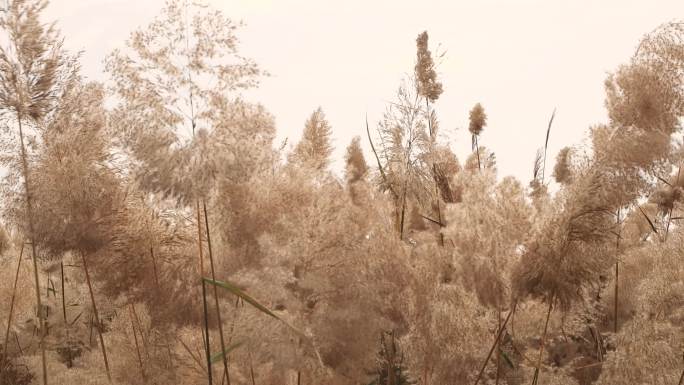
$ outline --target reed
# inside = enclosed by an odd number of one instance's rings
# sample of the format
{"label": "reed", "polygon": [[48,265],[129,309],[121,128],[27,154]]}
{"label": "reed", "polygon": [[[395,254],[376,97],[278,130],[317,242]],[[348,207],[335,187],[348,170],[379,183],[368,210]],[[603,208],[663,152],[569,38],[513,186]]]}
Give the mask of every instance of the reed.
{"label": "reed", "polygon": [[[137,357],[141,373],[142,378],[144,383],[147,383],[146,373],[138,341],[136,330],[136,326],[135,321],[133,315],[133,306],[131,303],[129,306],[129,317],[131,325]],[[142,330],[141,332],[141,338],[142,336]]]}
{"label": "reed", "polygon": [[110,383],[112,381],[111,374],[109,365],[109,361],[107,356],[107,352],[104,340],[101,329],[103,325],[99,316],[94,294],[93,288],[92,286],[85,252],[80,252],[82,262],[90,297],[91,303],[93,307],[93,313],[95,321],[104,363],[107,377]]}
{"label": "reed", "polygon": [[2,359],[7,359],[7,349],[9,340],[10,328],[12,321],[13,314],[16,295],[16,290],[18,281],[19,273],[21,265],[25,243],[23,241],[18,258],[16,271],[13,286],[8,315],[7,326],[6,333],[4,338]]}
{"label": "reed", "polygon": [[[209,222],[206,204],[207,203],[203,202],[203,208],[208,249],[210,264],[210,269],[212,280],[216,281],[215,266],[213,255],[210,232]],[[221,310],[219,301],[218,288],[214,284],[213,288],[218,326],[221,346],[221,351],[225,353],[226,349],[221,314]],[[227,384],[230,385],[230,376],[229,372],[227,354],[223,354],[224,374],[227,380]]]}

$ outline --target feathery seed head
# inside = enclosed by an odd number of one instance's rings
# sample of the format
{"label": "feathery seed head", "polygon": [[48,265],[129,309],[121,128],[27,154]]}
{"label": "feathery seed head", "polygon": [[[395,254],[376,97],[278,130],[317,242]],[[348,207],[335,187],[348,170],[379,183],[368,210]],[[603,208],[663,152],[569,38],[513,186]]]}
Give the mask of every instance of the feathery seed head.
{"label": "feathery seed head", "polygon": [[437,77],[435,69],[435,65],[428,47],[428,34],[426,30],[423,33],[419,34],[416,40],[417,48],[417,62],[415,66],[415,73],[417,81],[418,94],[433,102],[438,99],[443,91],[442,84],[437,81]]}
{"label": "feathery seed head", "polygon": [[474,135],[479,136],[486,124],[487,116],[481,104],[477,103],[471,110],[469,114],[469,131]]}

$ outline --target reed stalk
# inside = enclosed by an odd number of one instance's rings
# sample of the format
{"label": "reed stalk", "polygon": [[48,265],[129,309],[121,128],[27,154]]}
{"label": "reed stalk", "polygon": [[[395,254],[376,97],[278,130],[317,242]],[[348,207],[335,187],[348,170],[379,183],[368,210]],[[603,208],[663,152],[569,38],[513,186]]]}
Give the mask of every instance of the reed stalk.
{"label": "reed stalk", "polygon": [[[136,330],[136,326],[133,315],[133,306],[131,303],[129,306],[129,317],[131,324],[134,340],[139,366],[141,371],[141,375],[144,383],[147,383],[146,375],[145,370],[139,345]],[[141,332],[141,339],[142,337],[142,330]]]}
{"label": "reed stalk", "polygon": [[42,305],[39,280],[34,233],[32,202],[30,191],[29,171],[22,123],[23,118],[21,113],[17,111],[17,117],[20,145],[20,152],[22,167],[22,171],[24,179],[24,188],[26,203],[27,218],[29,229],[29,240],[31,244],[34,275],[34,279],[37,307],[37,314],[39,319],[40,331],[40,340],[39,344],[41,351],[43,382],[44,385],[48,385],[48,380],[46,358],[44,342],[46,329],[44,319],[41,315]]}
{"label": "reed stalk", "polygon": [[6,332],[4,340],[2,358],[7,358],[7,349],[9,338],[10,330],[10,326],[11,326],[14,307],[16,295],[16,291],[21,263],[22,262],[24,247],[24,243],[22,242],[15,275],[15,279],[13,285],[12,294],[11,298]]}
{"label": "reed stalk", "polygon": [[208,310],[206,300],[206,286],[203,277],[204,273],[203,252],[202,242],[201,215],[199,199],[196,203],[197,223],[198,239],[199,274],[199,276],[202,286],[203,315],[204,321],[203,342],[204,342],[207,365],[208,381],[209,385],[213,385],[213,376],[211,360],[210,344],[210,340],[208,322]]}
{"label": "reed stalk", "polygon": [[98,312],[91,282],[89,272],[87,265],[87,260],[84,252],[80,252],[81,256],[87,284],[89,291],[92,307],[93,305],[93,313],[97,327],[96,327],[98,334],[100,342],[103,359],[105,366],[107,377],[110,383],[112,382],[108,359],[107,356],[106,348],[102,334],[101,327],[102,326]]}
{"label": "reed stalk", "polygon": [[203,301],[204,323],[204,329],[206,338],[205,341],[205,351],[207,362],[208,383],[211,385],[213,384],[213,378],[210,347],[209,329],[208,322],[208,311],[206,297],[206,285],[204,280],[202,280],[202,293]]}
{"label": "reed stalk", "polygon": [[503,332],[511,317],[511,316],[515,311],[516,305],[517,307],[517,302],[515,302],[512,309],[509,312],[506,318],[501,326],[498,331],[496,337],[482,366],[474,383],[474,385],[478,384],[494,351],[498,344]]}
{"label": "reed stalk", "polygon": [[618,311],[619,303],[618,299],[619,289],[619,259],[618,261],[621,236],[620,217],[621,210],[618,207],[617,214],[616,224],[618,228],[616,238],[616,252],[615,273],[614,312],[614,333],[617,333],[618,325]]}
{"label": "reed stalk", "polygon": [[65,334],[67,341],[67,355],[68,367],[74,366],[73,365],[71,353],[71,347],[69,344],[69,325],[67,319],[65,293],[64,267],[63,261],[60,261],[60,271],[61,291],[61,295],[63,315],[64,326],[65,330]]}
{"label": "reed stalk", "polygon": [[553,303],[553,296],[549,302],[549,304],[545,324],[542,336],[540,342],[540,349],[539,356],[537,361],[533,379],[532,381],[532,385],[537,385],[538,383],[543,355],[545,345],[545,341],[547,334],[550,315],[552,311]]}
{"label": "reed stalk", "polygon": [[[207,242],[209,255],[211,275],[212,280],[216,281],[214,260],[213,255],[207,209],[205,201],[203,203],[203,208],[205,223]],[[217,286],[213,285],[214,296],[219,333],[220,337],[221,351],[224,352],[226,351],[222,320]],[[231,385],[227,359],[227,354],[223,354],[222,357],[223,358],[224,370],[228,385]]]}

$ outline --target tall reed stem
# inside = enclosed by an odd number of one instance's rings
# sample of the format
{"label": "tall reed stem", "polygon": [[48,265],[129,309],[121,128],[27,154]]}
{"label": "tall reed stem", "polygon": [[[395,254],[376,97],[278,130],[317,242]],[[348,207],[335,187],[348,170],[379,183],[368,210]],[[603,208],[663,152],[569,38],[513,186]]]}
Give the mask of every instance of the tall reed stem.
{"label": "tall reed stem", "polygon": [[206,354],[208,378],[209,385],[212,385],[213,381],[212,376],[213,376],[211,363],[210,340],[208,322],[208,310],[206,300],[206,286],[203,278],[204,272],[202,238],[201,213],[199,199],[196,203],[197,223],[198,239],[199,274],[199,278],[202,285],[202,291],[203,311],[204,323],[203,340]]}
{"label": "tall reed stem", "polygon": [[[134,340],[137,356],[142,378],[144,383],[147,383],[146,375],[142,358],[138,341],[136,330],[136,326],[133,315],[133,308],[131,303],[129,306],[129,317],[131,324]],[[141,339],[142,337],[142,330],[141,332]]]}
{"label": "tall reed stem", "polygon": [[156,260],[153,247],[150,247],[150,254],[153,267],[153,271],[155,282],[157,289],[160,289],[159,278],[158,273]]}
{"label": "tall reed stem", "polygon": [[[159,276],[156,259],[154,252],[154,247],[150,245],[150,255],[152,263],[156,289],[161,292],[161,287],[159,281]],[[171,350],[171,345],[169,341],[169,337],[166,331],[163,334],[169,361],[169,368],[171,371],[174,378],[175,378],[175,370],[173,364],[173,356]],[[145,337],[142,331],[141,325],[134,307],[133,306],[133,311],[140,330],[141,337],[143,341],[143,347],[149,359],[149,354],[148,345],[146,341],[145,342]]]}
{"label": "tall reed stem", "polygon": [[494,351],[498,344],[502,334],[507,324],[511,317],[514,312],[517,305],[516,301],[503,323],[499,329],[496,337],[482,366],[474,383],[474,385],[477,385],[479,382]]}
{"label": "tall reed stem", "polygon": [[[444,234],[442,233],[442,229],[443,225],[440,201],[440,193],[439,186],[437,180],[437,169],[433,159],[432,170],[433,178],[435,185],[435,189],[437,208],[438,219],[440,228],[440,246],[444,247]],[[430,107],[429,100],[427,97],[425,98],[426,104],[427,116],[429,132],[433,145],[431,147],[431,151],[434,151],[434,142],[437,140],[434,137],[430,112]]]}
{"label": "tall reed stem", "polygon": [[538,360],[536,366],[534,375],[532,385],[537,385],[540,373],[542,359],[543,357],[543,353],[545,345],[545,341],[548,329],[549,320],[553,305],[553,296],[549,302],[549,305],[547,314],[544,328],[540,343],[540,350]]}
{"label": "tall reed stem", "polygon": [[257,385],[255,383],[255,377],[253,367],[251,352],[251,350],[248,350],[248,354],[250,369],[251,384],[253,385]]}
{"label": "tall reed stem", "polygon": [[[499,385],[500,375],[500,362],[501,352],[500,339],[497,339],[497,344],[495,349],[496,353],[496,374],[495,385]],[[500,330],[502,321],[501,316],[501,311],[500,307],[498,307],[497,312],[497,321],[498,327]]]}
{"label": "tall reed stem", "polygon": [[134,304],[130,304],[130,309],[132,312],[133,318],[140,335],[145,355],[150,360],[149,347],[149,343],[143,331],[143,327]]}
{"label": "tall reed stem", "polygon": [[618,311],[619,303],[618,299],[619,289],[619,259],[618,261],[621,235],[620,218],[621,211],[618,207],[617,214],[616,224],[618,228],[616,240],[616,254],[615,271],[615,275],[614,312],[614,332],[617,333],[618,325]]}
{"label": "tall reed stem", "polygon": [[478,164],[478,170],[481,170],[481,161],[480,157],[479,148],[478,135],[476,135],[474,136],[475,142],[476,152]]}
{"label": "tall reed stem", "polygon": [[63,261],[60,261],[60,274],[61,290],[63,317],[65,324],[67,323],[66,307],[65,302],[65,293],[64,272],[64,266]]}
{"label": "tall reed stem", "polygon": [[405,221],[406,201],[406,192],[407,184],[405,181],[404,186],[404,188],[402,196],[402,202],[400,218],[400,240],[404,240],[404,225]]}
{"label": "tall reed stem", "polygon": [[[215,268],[212,247],[206,202],[203,202],[203,207],[207,240],[210,263],[211,276],[213,281],[216,281],[215,272]],[[226,349],[220,308],[217,285],[213,285],[215,304],[220,338],[221,352],[225,352]],[[228,365],[227,354],[222,354],[225,374],[228,385],[231,385]]]}
{"label": "tall reed stem", "polygon": [[82,261],[88,287],[92,305],[99,338],[104,362],[107,376],[109,382],[112,382],[108,359],[107,356],[106,348],[102,334],[101,327],[102,326],[98,312],[88,269],[86,257],[84,252],[80,252],[82,259]]}
{"label": "tall reed stem", "polygon": [[21,263],[22,262],[24,247],[24,243],[22,242],[16,270],[11,299],[9,312],[7,324],[6,334],[4,340],[2,357],[5,358],[7,357],[7,349],[10,331],[10,326],[11,326],[14,307],[15,300],[16,296],[16,291]]}
{"label": "tall reed stem", "polygon": [[[664,236],[663,241],[666,241],[668,236],[670,226],[671,222],[673,209],[674,207],[674,202],[672,207],[669,210],[668,216],[668,220],[667,222]],[[682,166],[678,167],[677,177],[675,185],[676,187],[679,182],[680,174],[681,170],[681,167]]]}
{"label": "tall reed stem", "polygon": [[20,144],[22,168],[24,179],[24,186],[26,201],[27,218],[29,229],[29,239],[31,243],[34,278],[37,307],[37,314],[39,319],[40,331],[40,340],[39,344],[41,351],[43,382],[44,385],[48,385],[48,380],[45,347],[45,341],[46,329],[45,320],[42,316],[42,305],[40,293],[40,289],[36,251],[34,235],[34,228],[32,212],[32,198],[30,192],[29,174],[28,163],[24,139],[22,124],[23,117],[20,112],[17,112],[17,116]]}
{"label": "tall reed stem", "polygon": [[206,298],[206,284],[204,280],[202,280],[202,293],[203,301],[204,321],[205,337],[206,335],[205,344],[205,351],[207,362],[208,381],[209,385],[213,385],[213,378],[211,358],[210,345],[209,331],[208,320],[208,310]]}
{"label": "tall reed stem", "polygon": [[63,261],[60,261],[60,271],[61,291],[61,295],[64,325],[65,333],[67,340],[67,359],[68,367],[73,367],[71,347],[69,340],[69,325],[67,319],[65,299],[65,292],[64,269],[64,265]]}

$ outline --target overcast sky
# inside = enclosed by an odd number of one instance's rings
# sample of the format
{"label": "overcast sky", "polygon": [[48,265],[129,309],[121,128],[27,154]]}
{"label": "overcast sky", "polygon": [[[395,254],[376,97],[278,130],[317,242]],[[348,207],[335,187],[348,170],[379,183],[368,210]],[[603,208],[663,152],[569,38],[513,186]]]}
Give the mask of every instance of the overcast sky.
{"label": "overcast sky", "polygon": [[[341,169],[344,149],[353,136],[365,134],[364,118],[367,113],[372,126],[380,119],[387,101],[392,100],[402,77],[413,71],[416,35],[428,29],[432,51],[439,45],[446,54],[438,70],[445,91],[436,105],[441,126],[462,162],[469,152],[468,111],[477,102],[482,103],[490,119],[479,143],[495,150],[500,176],[513,175],[525,182],[530,181],[535,151],[543,144],[547,122],[555,106],[557,113],[550,139],[549,163],[561,147],[581,142],[591,125],[605,121],[603,82],[607,73],[628,60],[641,36],[664,22],[684,18],[684,0],[641,1],[533,0],[510,1],[478,0],[425,1],[317,0],[210,0],[210,4],[234,19],[242,19],[247,25],[239,32],[242,53],[253,58],[273,75],[247,97],[263,104],[275,115],[279,141],[287,137],[290,143],[297,142],[306,119],[317,106],[323,107],[334,130],[335,168]],[[82,64],[85,75],[94,80],[104,80],[103,59],[112,49],[123,46],[131,31],[148,23],[163,6],[165,0],[52,0],[46,16],[57,20],[69,49],[85,51]]]}

